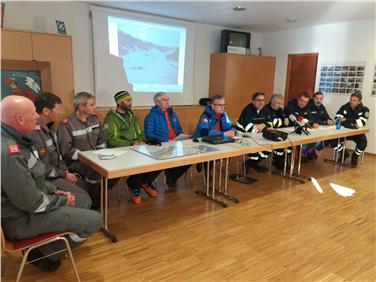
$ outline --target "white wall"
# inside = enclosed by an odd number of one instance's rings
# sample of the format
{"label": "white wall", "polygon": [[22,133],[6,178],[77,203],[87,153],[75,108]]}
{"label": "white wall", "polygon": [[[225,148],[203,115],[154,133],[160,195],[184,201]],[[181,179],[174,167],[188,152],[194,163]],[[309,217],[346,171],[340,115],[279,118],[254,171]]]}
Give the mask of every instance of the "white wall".
{"label": "white wall", "polygon": [[[364,62],[366,63],[363,87],[363,102],[370,110],[368,143],[367,152],[376,153],[375,115],[376,101],[376,97],[370,97],[373,80],[373,72],[375,64],[375,20],[357,21],[332,24],[267,33],[261,34],[261,44],[264,55],[277,56],[274,92],[285,94],[285,86],[288,54],[308,53],[319,52],[318,71],[321,64],[329,63],[352,62]],[[342,105],[349,101],[349,95],[329,94],[325,94],[324,103],[327,108],[332,117],[339,108]],[[316,90],[318,89],[319,74],[317,73]]]}
{"label": "white wall", "polygon": [[[56,29],[55,20],[60,20],[65,22],[67,34],[72,36],[73,48],[73,56],[74,78],[75,92],[82,91],[94,92],[94,86],[91,29],[91,22],[89,18],[89,4],[77,2],[6,2],[4,22],[4,28],[9,29],[28,31],[53,33],[56,34]],[[198,105],[198,100],[202,97],[207,97],[209,89],[210,54],[219,52],[220,46],[220,32],[224,27],[202,24],[198,24],[196,34],[194,68],[194,100]],[[259,45],[259,34],[252,33],[251,47],[252,53],[257,54],[257,48]]]}

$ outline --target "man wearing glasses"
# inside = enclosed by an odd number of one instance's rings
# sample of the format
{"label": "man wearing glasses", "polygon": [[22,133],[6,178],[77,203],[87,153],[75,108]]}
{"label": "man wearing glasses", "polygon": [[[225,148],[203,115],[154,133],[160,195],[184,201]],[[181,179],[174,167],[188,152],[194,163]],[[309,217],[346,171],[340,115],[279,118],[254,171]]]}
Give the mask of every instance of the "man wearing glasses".
{"label": "man wearing glasses", "polygon": [[[257,92],[252,95],[252,102],[247,105],[243,110],[236,125],[236,129],[244,133],[249,132],[261,133],[266,126],[266,115],[264,110],[265,100],[265,94],[261,92]],[[267,158],[267,152],[263,151],[258,153],[250,154],[250,159],[245,162],[246,172],[248,173],[250,167],[254,168],[257,171],[263,173],[267,172],[268,170],[265,166],[259,165],[260,161]]]}
{"label": "man wearing glasses", "polygon": [[232,123],[227,114],[224,110],[225,104],[225,98],[220,95],[216,95],[211,98],[211,104],[205,107],[205,109],[203,113],[200,117],[195,131],[192,137],[194,138],[210,136],[226,136],[230,138],[235,137],[235,129],[232,124]]}

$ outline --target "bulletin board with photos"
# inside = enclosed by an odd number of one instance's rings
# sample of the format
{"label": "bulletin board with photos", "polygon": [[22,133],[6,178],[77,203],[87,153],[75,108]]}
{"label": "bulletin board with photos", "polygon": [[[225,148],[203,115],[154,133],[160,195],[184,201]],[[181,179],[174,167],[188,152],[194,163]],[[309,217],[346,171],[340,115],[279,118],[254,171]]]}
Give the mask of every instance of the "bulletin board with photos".
{"label": "bulletin board with photos", "polygon": [[376,67],[375,65],[374,71],[373,82],[372,95],[376,96]]}
{"label": "bulletin board with photos", "polygon": [[325,65],[321,66],[320,74],[319,91],[324,93],[341,94],[350,94],[356,91],[362,91],[364,75],[365,65],[343,64],[333,64],[331,65]]}

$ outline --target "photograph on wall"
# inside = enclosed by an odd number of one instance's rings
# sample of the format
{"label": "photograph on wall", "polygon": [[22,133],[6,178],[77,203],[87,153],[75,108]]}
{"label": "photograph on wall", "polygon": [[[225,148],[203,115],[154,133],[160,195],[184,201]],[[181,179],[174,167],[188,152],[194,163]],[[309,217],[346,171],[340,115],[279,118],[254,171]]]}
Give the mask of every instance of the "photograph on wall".
{"label": "photograph on wall", "polygon": [[331,64],[321,66],[320,72],[319,91],[324,93],[343,94],[350,94],[356,91],[362,91],[364,74],[364,65],[346,64]]}

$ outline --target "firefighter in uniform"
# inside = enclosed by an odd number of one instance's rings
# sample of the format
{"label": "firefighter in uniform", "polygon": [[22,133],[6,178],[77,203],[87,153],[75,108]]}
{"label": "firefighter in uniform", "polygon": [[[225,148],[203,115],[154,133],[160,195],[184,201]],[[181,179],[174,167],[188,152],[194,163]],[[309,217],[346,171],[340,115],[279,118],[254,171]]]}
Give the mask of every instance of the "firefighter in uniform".
{"label": "firefighter in uniform", "polygon": [[308,120],[310,116],[310,106],[308,105],[310,98],[309,94],[307,92],[303,92],[301,93],[300,93],[297,99],[293,99],[289,101],[287,106],[284,110],[285,114],[285,118],[289,120],[289,126],[293,126],[293,122],[291,119],[291,115],[295,116],[296,120],[300,122],[302,124],[308,123],[312,126],[312,122]]}
{"label": "firefighter in uniform", "polygon": [[[310,108],[309,119],[311,122],[313,128],[318,128],[322,125],[333,125],[334,123],[330,117],[323,103],[324,96],[322,92],[315,92],[312,99],[309,101],[308,105]],[[307,160],[316,159],[317,157],[316,150],[320,150],[323,149],[324,143],[322,142],[316,142],[309,144],[303,145],[302,152],[306,152],[306,156]]]}
{"label": "firefighter in uniform", "polygon": [[[360,92],[356,91],[350,96],[350,101],[341,107],[337,113],[335,118],[338,123],[340,121],[342,126],[349,128],[355,129],[364,127],[367,124],[369,116],[369,109],[362,104],[362,96]],[[345,138],[348,140],[352,140],[357,144],[351,158],[351,163],[354,168],[358,162],[358,157],[362,155],[367,145],[367,139],[365,133],[360,135],[352,136]],[[332,146],[336,150],[343,153],[344,144],[344,140],[342,138],[339,143],[338,140],[331,141],[336,145]],[[345,158],[349,155],[345,152]]]}
{"label": "firefighter in uniform", "polygon": [[[38,117],[33,104],[28,98],[17,96],[6,96],[1,103],[1,182],[1,214],[2,226],[6,237],[12,240],[25,239],[52,232],[73,232],[78,235],[68,238],[74,242],[83,241],[97,231],[101,225],[101,217],[99,213],[87,209],[90,205],[90,198],[82,193],[73,193],[60,190],[54,185],[45,180],[45,170],[43,164],[38,157],[38,153],[34,147],[34,141],[28,137],[34,128]],[[55,255],[32,263],[43,271],[54,271],[60,267],[60,256]],[[53,243],[34,250],[30,253],[29,259],[33,260],[61,249],[58,243]]]}
{"label": "firefighter in uniform", "polygon": [[[131,109],[132,105],[132,98],[128,91],[120,91],[115,94],[114,98],[117,105],[116,110],[112,110],[105,116],[104,125],[107,135],[107,144],[109,148],[131,146],[139,144],[143,144],[144,136],[139,121]],[[127,178],[127,183],[132,191],[132,200],[134,204],[140,204],[142,200],[141,193],[141,188],[151,197],[157,197],[158,192],[156,188],[152,183],[161,171],[161,170],[132,175]]]}
{"label": "firefighter in uniform", "polygon": [[[283,109],[283,96],[280,94],[273,94],[269,102],[263,109],[265,117],[266,126],[269,128],[279,128],[287,125],[285,121],[285,117]],[[277,149],[273,151],[273,161],[272,163],[277,169],[282,170],[284,167],[284,149]]]}
{"label": "firefighter in uniform", "polygon": [[45,175],[47,180],[63,190],[78,193],[82,193],[87,194],[87,192],[80,187],[76,185],[78,181],[79,177],[73,173],[69,172],[60,152],[56,133],[52,129],[52,127],[61,113],[62,111],[62,102],[60,98],[52,93],[46,92],[36,96],[34,103],[36,110],[40,117],[37,121],[37,124],[32,134],[32,138],[37,142],[35,146],[41,160],[45,166]]}
{"label": "firefighter in uniform", "polygon": [[[247,105],[243,110],[236,124],[236,129],[241,132],[255,132],[260,133],[266,127],[266,123],[265,114],[263,108],[265,104],[265,94],[261,92],[257,92],[252,95],[252,102]],[[245,162],[246,173],[248,173],[250,167],[252,167],[259,172],[264,173],[268,171],[268,170],[265,166],[259,165],[260,161],[267,158],[267,155],[271,152],[264,151],[260,152],[249,154],[250,159]]]}
{"label": "firefighter in uniform", "polygon": [[[71,114],[61,122],[57,133],[60,147],[63,158],[68,167],[69,171],[79,174],[84,181],[85,188],[89,193],[93,201],[94,208],[99,207],[100,199],[100,184],[101,176],[96,172],[78,160],[78,152],[83,151],[94,150],[106,148],[106,138],[104,129],[99,120],[96,114],[96,107],[94,97],[93,95],[86,92],[80,92],[75,95],[74,100],[74,106],[75,112]],[[109,189],[111,189],[118,180],[117,179],[109,180]]]}

